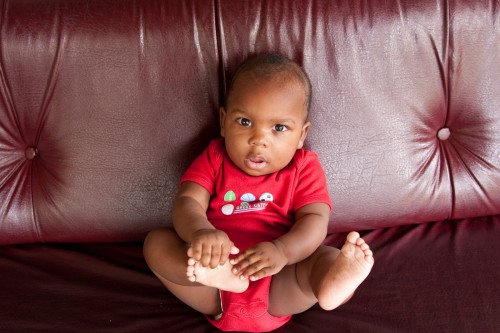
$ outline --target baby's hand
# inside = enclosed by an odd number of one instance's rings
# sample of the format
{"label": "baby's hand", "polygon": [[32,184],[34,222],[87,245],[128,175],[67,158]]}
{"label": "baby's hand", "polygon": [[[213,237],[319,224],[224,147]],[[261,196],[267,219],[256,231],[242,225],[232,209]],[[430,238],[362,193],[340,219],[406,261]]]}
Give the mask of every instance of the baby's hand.
{"label": "baby's hand", "polygon": [[243,279],[248,278],[252,281],[255,281],[264,277],[273,275],[281,271],[288,261],[282,251],[273,242],[262,242],[246,250],[235,258],[230,261],[234,266],[233,273],[240,276]]}
{"label": "baby's hand", "polygon": [[200,263],[204,267],[216,268],[219,265],[224,265],[229,258],[229,254],[237,254],[239,251],[230,240],[227,234],[222,231],[214,229],[203,229],[195,232],[192,239],[191,245],[187,252],[188,257],[192,258]]}

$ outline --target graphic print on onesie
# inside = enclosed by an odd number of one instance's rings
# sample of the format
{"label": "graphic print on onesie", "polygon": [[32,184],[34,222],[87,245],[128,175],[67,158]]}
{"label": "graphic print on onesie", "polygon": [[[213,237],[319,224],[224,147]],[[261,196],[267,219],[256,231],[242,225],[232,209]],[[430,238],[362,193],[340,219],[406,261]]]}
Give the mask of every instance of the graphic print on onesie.
{"label": "graphic print on onesie", "polygon": [[226,192],[224,196],[224,201],[226,204],[222,206],[221,210],[224,215],[229,215],[236,214],[259,211],[264,210],[268,206],[268,202],[272,202],[274,198],[272,194],[268,192],[261,194],[258,199],[255,195],[249,192],[243,194],[239,199],[241,202],[236,207],[235,205],[237,198],[237,194],[231,190]]}

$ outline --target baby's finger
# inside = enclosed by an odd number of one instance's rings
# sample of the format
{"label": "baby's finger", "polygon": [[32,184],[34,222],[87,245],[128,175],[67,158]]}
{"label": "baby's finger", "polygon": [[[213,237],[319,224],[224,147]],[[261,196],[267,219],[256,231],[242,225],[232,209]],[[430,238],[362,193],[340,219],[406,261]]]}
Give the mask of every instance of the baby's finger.
{"label": "baby's finger", "polygon": [[[239,248],[238,248],[231,243],[231,245],[227,247],[224,247],[224,258],[220,258],[225,260],[221,261],[221,265],[224,265],[227,260],[228,260],[230,255],[235,255],[239,253]],[[237,263],[237,259],[235,258],[231,258],[229,262],[233,265]]]}
{"label": "baby's finger", "polygon": [[[200,262],[201,266],[206,267],[208,267],[210,263],[211,257],[211,246],[206,244],[202,246],[202,248],[200,258],[198,261]],[[197,258],[195,257],[194,257],[195,259]]]}
{"label": "baby's finger", "polygon": [[260,259],[256,256],[252,256],[254,255],[247,256],[241,255],[236,258],[236,263],[234,264],[233,273],[236,274],[241,274],[242,272],[246,272],[249,268],[251,266],[258,262]]}
{"label": "baby's finger", "polygon": [[187,251],[187,254],[189,258],[192,258],[198,261],[201,259],[202,252],[202,248],[201,245],[197,244],[192,244]]}
{"label": "baby's finger", "polygon": [[209,265],[210,268],[215,268],[220,264],[221,258],[221,246],[219,245],[213,245],[211,248],[210,258]]}
{"label": "baby's finger", "polygon": [[271,275],[271,273],[269,269],[268,268],[264,268],[253,274],[249,275],[250,282],[251,281],[256,281],[267,276]]}
{"label": "baby's finger", "polygon": [[187,251],[187,255],[189,258],[193,258],[193,248],[194,247],[190,246]]}
{"label": "baby's finger", "polygon": [[233,245],[232,247],[231,245],[230,254],[235,255],[239,253],[239,248],[237,248],[237,247]]}
{"label": "baby's finger", "polygon": [[262,276],[261,272],[265,273],[266,267],[267,266],[260,261],[248,266],[245,268],[240,270],[240,277],[247,278],[249,278],[253,276],[256,277],[260,277]]}
{"label": "baby's finger", "polygon": [[250,261],[251,259],[255,254],[252,248],[250,248],[246,250],[239,254],[234,258],[234,262],[235,264]]}
{"label": "baby's finger", "polygon": [[222,265],[224,265],[229,258],[229,255],[232,254],[231,251],[232,250],[231,246],[227,245],[222,245],[221,247],[221,251],[219,264]]}

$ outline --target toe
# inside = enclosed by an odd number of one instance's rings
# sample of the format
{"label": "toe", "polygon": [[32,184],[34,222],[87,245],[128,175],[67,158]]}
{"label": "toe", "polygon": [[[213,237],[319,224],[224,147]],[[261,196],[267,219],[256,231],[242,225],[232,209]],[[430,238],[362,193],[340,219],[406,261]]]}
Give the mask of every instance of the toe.
{"label": "toe", "polygon": [[356,240],[356,245],[360,246],[364,244],[366,244],[366,243],[363,238],[362,239],[361,237]]}
{"label": "toe", "polygon": [[368,262],[368,263],[373,265],[374,263],[374,259],[373,255],[370,255],[365,257],[366,262]]}
{"label": "toe", "polygon": [[353,231],[348,234],[346,239],[349,243],[356,244],[357,244],[357,241],[360,237],[359,233]]}

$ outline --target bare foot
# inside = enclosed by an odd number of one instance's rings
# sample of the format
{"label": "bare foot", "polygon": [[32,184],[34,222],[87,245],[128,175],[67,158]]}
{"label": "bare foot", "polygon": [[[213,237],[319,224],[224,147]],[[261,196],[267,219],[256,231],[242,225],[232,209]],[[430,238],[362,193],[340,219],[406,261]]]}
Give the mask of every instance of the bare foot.
{"label": "bare foot", "polygon": [[249,282],[248,280],[243,280],[231,272],[232,266],[228,261],[223,265],[215,268],[203,267],[199,262],[192,258],[188,260],[187,270],[186,274],[190,282],[197,282],[206,286],[213,287],[221,290],[239,293],[243,292],[248,288]]}
{"label": "bare foot", "polygon": [[346,302],[352,295],[359,285],[365,280],[372,268],[374,263],[373,254],[369,247],[357,232],[352,232],[347,235],[347,239],[334,263],[323,280],[319,291],[318,300],[320,306],[326,310],[331,310]]}

